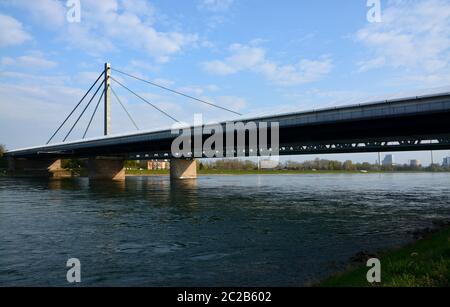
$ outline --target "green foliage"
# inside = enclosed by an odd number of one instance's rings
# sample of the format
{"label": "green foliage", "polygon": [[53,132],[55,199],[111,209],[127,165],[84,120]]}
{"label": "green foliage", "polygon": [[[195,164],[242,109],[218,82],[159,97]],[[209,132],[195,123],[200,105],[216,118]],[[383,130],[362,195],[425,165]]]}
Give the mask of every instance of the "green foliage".
{"label": "green foliage", "polygon": [[[432,167],[412,167],[408,165],[382,166],[375,164],[371,164],[367,162],[361,163],[354,163],[349,160],[343,162],[331,160],[318,159],[302,162],[288,161],[280,165],[274,169],[263,169],[259,170],[256,162],[248,160],[236,159],[224,159],[220,160],[201,160],[197,165],[199,173],[204,175],[219,174],[232,174],[236,175],[253,174],[285,174],[308,173],[323,173],[346,172],[358,172],[362,171],[377,172],[406,172],[429,171],[437,172],[440,171],[450,171],[450,168],[446,168],[436,165]],[[125,161],[125,167],[131,169],[140,169],[138,161]],[[143,174],[155,174],[154,171],[140,172]]]}
{"label": "green foliage", "polygon": [[140,167],[139,162],[140,161],[131,160],[127,160],[129,161],[125,161],[124,165],[126,168],[137,169]]}
{"label": "green foliage", "polygon": [[198,164],[198,170],[201,171],[205,169],[203,168],[205,168],[203,163],[201,162],[199,163]]}
{"label": "green foliage", "polygon": [[232,159],[225,159],[221,160],[217,160],[213,162],[206,164],[202,166],[205,170],[209,169],[218,170],[254,170],[258,168],[256,163],[251,161],[246,160]]}
{"label": "green foliage", "polygon": [[[385,253],[380,255],[382,283],[374,286],[389,287],[446,287],[450,286],[450,227],[437,233],[430,235],[424,239],[400,249]],[[368,287],[373,286],[367,282],[366,275],[368,268],[364,266],[350,270],[345,273],[334,276],[321,283],[320,286],[329,287],[345,287],[349,286],[354,287]]]}
{"label": "green foliage", "polygon": [[343,163],[338,161],[320,159],[316,159],[312,161],[298,162],[288,161],[279,168],[290,170],[307,171],[313,170],[322,171],[346,171],[350,172],[361,171],[368,171],[375,172],[379,171],[388,172],[394,172],[398,171],[405,172],[430,171],[435,172],[450,171],[450,168],[446,168],[435,164],[431,167],[411,166],[407,164],[390,166],[381,166],[377,164],[372,164],[367,162],[361,163],[353,163],[352,161],[348,160]]}
{"label": "green foliage", "polygon": [[77,169],[82,168],[84,163],[81,161],[77,159],[65,159],[61,161],[61,164],[62,168],[67,169]]}
{"label": "green foliage", "polygon": [[0,169],[6,169],[7,167],[7,162],[5,157],[4,156],[4,152],[6,151],[4,145],[1,145],[0,143]]}

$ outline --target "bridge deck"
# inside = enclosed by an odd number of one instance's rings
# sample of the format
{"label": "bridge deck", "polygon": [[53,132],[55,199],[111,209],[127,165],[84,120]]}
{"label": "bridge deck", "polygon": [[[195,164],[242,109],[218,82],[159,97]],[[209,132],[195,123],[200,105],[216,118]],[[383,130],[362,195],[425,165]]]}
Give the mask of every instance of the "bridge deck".
{"label": "bridge deck", "polygon": [[[412,97],[393,100],[310,111],[238,120],[242,122],[280,122],[280,154],[294,154],[354,152],[404,150],[450,149],[450,92],[425,96]],[[161,130],[106,137],[55,144],[8,151],[6,155],[12,157],[34,157],[42,155],[48,155],[74,157],[81,157],[95,155],[134,155],[134,157],[166,157],[170,156],[170,144],[177,135],[172,134],[170,130]],[[422,144],[422,140],[437,140],[437,143]],[[389,146],[391,142],[397,142],[396,146]]]}

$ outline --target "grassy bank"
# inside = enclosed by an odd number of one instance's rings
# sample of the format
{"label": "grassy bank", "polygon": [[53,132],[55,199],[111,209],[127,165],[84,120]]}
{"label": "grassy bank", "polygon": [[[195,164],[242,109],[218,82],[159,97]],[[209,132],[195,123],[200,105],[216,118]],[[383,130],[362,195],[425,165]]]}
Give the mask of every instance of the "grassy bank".
{"label": "grassy bank", "polygon": [[[388,287],[446,287],[450,286],[450,225],[445,228],[435,233],[426,235],[425,238],[399,249],[383,253],[376,257],[381,260],[381,273],[382,283],[375,286]],[[368,287],[373,286],[367,282],[366,275],[369,268],[363,266],[351,269],[346,272],[332,276],[319,284],[320,287]]]}
{"label": "grassy bank", "polygon": [[[328,170],[324,171],[318,170],[319,171],[305,170],[226,170],[205,169],[197,171],[199,175],[284,175],[307,174],[359,174],[363,172],[358,171]],[[127,175],[136,176],[158,176],[169,175],[169,171],[167,170],[152,171],[148,170],[126,170]],[[409,171],[401,172],[395,171],[391,172],[385,171],[371,171],[370,174],[379,173],[423,173],[421,172],[417,172]]]}
{"label": "grassy bank", "polygon": [[283,175],[306,174],[330,174],[361,173],[358,171],[317,171],[305,170],[301,171],[297,170],[217,170],[210,169],[206,170],[200,170],[199,173],[201,175]]}
{"label": "grassy bank", "polygon": [[[217,170],[210,169],[206,170],[199,170],[198,173],[200,175],[283,175],[306,174],[356,174],[362,172],[356,171],[313,171],[307,170],[303,171],[293,170]],[[153,171],[145,170],[127,170],[126,173],[127,175],[138,176],[155,176],[170,175],[168,170]]]}
{"label": "grassy bank", "polygon": [[[363,172],[355,170],[356,171],[334,170],[319,170],[315,171],[309,170],[242,170],[228,170],[204,169],[198,171],[198,175],[202,176],[215,175],[237,175],[235,176],[244,175],[303,175],[314,174],[318,175],[325,174],[363,174]],[[144,170],[130,169],[125,171],[127,176],[168,176],[171,172],[168,170]],[[429,171],[406,171],[402,172],[398,171],[370,171],[369,174],[384,174],[405,173],[403,174],[412,173],[426,173]],[[77,176],[85,177],[89,174],[86,169],[69,169]],[[6,170],[2,171],[0,168],[0,176],[6,176]]]}

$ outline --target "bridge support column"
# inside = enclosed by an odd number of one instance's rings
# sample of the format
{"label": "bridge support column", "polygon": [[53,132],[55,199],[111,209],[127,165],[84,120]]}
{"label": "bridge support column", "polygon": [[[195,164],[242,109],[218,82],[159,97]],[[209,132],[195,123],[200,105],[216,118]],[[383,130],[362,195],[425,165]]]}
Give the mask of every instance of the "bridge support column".
{"label": "bridge support column", "polygon": [[171,179],[196,179],[197,177],[197,164],[196,160],[180,159],[171,159],[170,164],[170,175]]}
{"label": "bridge support column", "polygon": [[91,157],[88,161],[88,175],[90,180],[109,180],[120,181],[125,180],[125,176],[124,159],[121,157]]}
{"label": "bridge support column", "polygon": [[23,177],[35,177],[58,178],[67,178],[72,176],[71,172],[62,168],[60,159],[51,159],[47,158],[35,159],[13,158],[9,157],[8,160],[8,171],[12,176]]}

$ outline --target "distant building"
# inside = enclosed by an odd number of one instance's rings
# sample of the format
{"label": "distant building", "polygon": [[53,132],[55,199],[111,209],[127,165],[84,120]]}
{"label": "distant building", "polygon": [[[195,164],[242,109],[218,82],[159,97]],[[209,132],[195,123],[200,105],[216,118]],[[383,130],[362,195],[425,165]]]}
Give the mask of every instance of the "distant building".
{"label": "distant building", "polygon": [[156,160],[158,161],[151,160],[145,161],[140,161],[140,167],[147,170],[166,170],[170,169],[170,162],[169,162],[166,160]]}
{"label": "distant building", "polygon": [[263,169],[274,169],[278,167],[279,166],[279,162],[274,160],[269,159],[265,159],[260,161],[260,168]]}
{"label": "distant building", "polygon": [[421,164],[419,160],[413,159],[414,160],[410,160],[410,167],[415,168],[417,168],[421,166]]}
{"label": "distant building", "polygon": [[387,155],[386,155],[382,163],[384,167],[385,166],[391,166],[395,165],[394,158],[395,157],[391,154]]}
{"label": "distant building", "polygon": [[446,167],[450,167],[450,157],[447,157],[443,159],[443,166]]}

